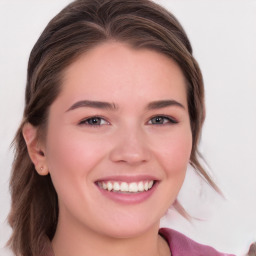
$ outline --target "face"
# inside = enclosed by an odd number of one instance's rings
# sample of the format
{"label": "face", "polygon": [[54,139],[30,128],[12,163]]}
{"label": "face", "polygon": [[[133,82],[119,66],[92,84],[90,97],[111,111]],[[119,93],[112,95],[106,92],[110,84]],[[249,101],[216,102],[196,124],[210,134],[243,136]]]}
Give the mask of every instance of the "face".
{"label": "face", "polygon": [[184,78],[180,69],[171,59],[159,53],[146,49],[133,49],[124,44],[109,42],[100,45],[81,56],[65,71],[61,93],[50,108],[45,149],[46,163],[59,198],[59,225],[90,231],[113,237],[128,237],[137,235],[158,225],[161,218],[174,201],[183,182],[191,150],[192,140],[186,95],[186,90]]}

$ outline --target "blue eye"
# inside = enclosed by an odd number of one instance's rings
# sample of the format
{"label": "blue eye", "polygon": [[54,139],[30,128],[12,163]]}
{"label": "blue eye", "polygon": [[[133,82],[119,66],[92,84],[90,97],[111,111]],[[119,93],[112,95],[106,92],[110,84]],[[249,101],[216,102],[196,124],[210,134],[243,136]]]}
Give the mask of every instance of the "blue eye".
{"label": "blue eye", "polygon": [[156,125],[172,124],[174,124],[178,123],[177,121],[170,117],[164,116],[156,116],[154,117],[149,120],[149,124]]}
{"label": "blue eye", "polygon": [[79,125],[97,126],[99,126],[109,124],[107,121],[100,117],[94,116],[95,117],[91,117],[83,120],[79,122]]}

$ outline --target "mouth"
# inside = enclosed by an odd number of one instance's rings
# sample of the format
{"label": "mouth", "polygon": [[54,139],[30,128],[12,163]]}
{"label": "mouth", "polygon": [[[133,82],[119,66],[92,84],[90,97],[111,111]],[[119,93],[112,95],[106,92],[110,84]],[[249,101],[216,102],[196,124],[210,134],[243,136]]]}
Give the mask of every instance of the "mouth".
{"label": "mouth", "polygon": [[136,182],[113,181],[110,180],[106,181],[97,181],[96,184],[100,189],[111,192],[115,193],[130,194],[141,193],[146,192],[152,189],[156,182],[155,180],[143,180]]}
{"label": "mouth", "polygon": [[127,205],[138,204],[148,200],[156,191],[160,181],[154,177],[147,175],[142,175],[140,176],[113,176],[105,177],[102,179],[96,180],[95,183],[96,186],[103,196],[119,204],[119,203]]}

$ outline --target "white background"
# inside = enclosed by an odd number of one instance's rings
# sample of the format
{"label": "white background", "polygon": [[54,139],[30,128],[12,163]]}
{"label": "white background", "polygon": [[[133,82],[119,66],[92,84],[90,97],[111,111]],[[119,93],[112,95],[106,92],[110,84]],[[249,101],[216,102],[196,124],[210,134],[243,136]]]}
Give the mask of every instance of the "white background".
{"label": "white background", "polygon": [[[171,210],[163,220],[162,224],[179,230],[190,237],[199,242],[211,245],[217,249],[239,255],[244,255],[252,241],[256,241],[256,107],[256,0],[242,0],[238,1],[230,0],[162,0],[157,1],[172,11],[182,24],[187,32],[194,50],[194,54],[200,65],[204,76],[206,95],[207,116],[202,137],[200,148],[210,167],[209,171],[225,194],[225,200],[216,194],[195,175],[189,170],[184,186],[180,194],[180,199],[183,205],[195,219],[190,223]],[[13,155],[9,147],[22,116],[27,60],[32,47],[48,21],[70,1],[63,0],[0,0],[0,255],[6,256],[12,254],[2,248],[7,240],[11,232],[6,222],[6,218],[10,207],[10,198],[8,190],[10,171]]]}

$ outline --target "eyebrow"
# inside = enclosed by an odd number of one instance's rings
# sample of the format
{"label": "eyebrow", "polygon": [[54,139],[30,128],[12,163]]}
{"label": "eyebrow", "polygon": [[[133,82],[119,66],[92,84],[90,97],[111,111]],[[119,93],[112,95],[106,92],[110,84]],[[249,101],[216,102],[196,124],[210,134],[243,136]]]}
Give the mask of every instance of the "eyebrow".
{"label": "eyebrow", "polygon": [[84,107],[95,108],[99,109],[116,110],[117,108],[115,104],[113,103],[111,103],[99,101],[81,100],[83,101],[79,101],[73,104],[66,112],[79,108]]}
{"label": "eyebrow", "polygon": [[[86,100],[82,100],[75,103],[69,108],[65,111],[68,112],[74,110],[78,108],[85,107],[101,109],[112,110],[116,110],[119,108],[115,105],[117,104],[107,102],[97,101]],[[151,110],[159,109],[171,106],[177,106],[182,108],[185,109],[185,108],[182,104],[177,101],[173,100],[158,100],[160,101],[155,101],[151,102],[147,105],[146,109]]]}
{"label": "eyebrow", "polygon": [[148,110],[152,110],[159,109],[171,106],[177,106],[182,108],[185,109],[185,108],[182,104],[175,100],[162,100],[158,101],[155,101],[148,104],[147,107]]}

